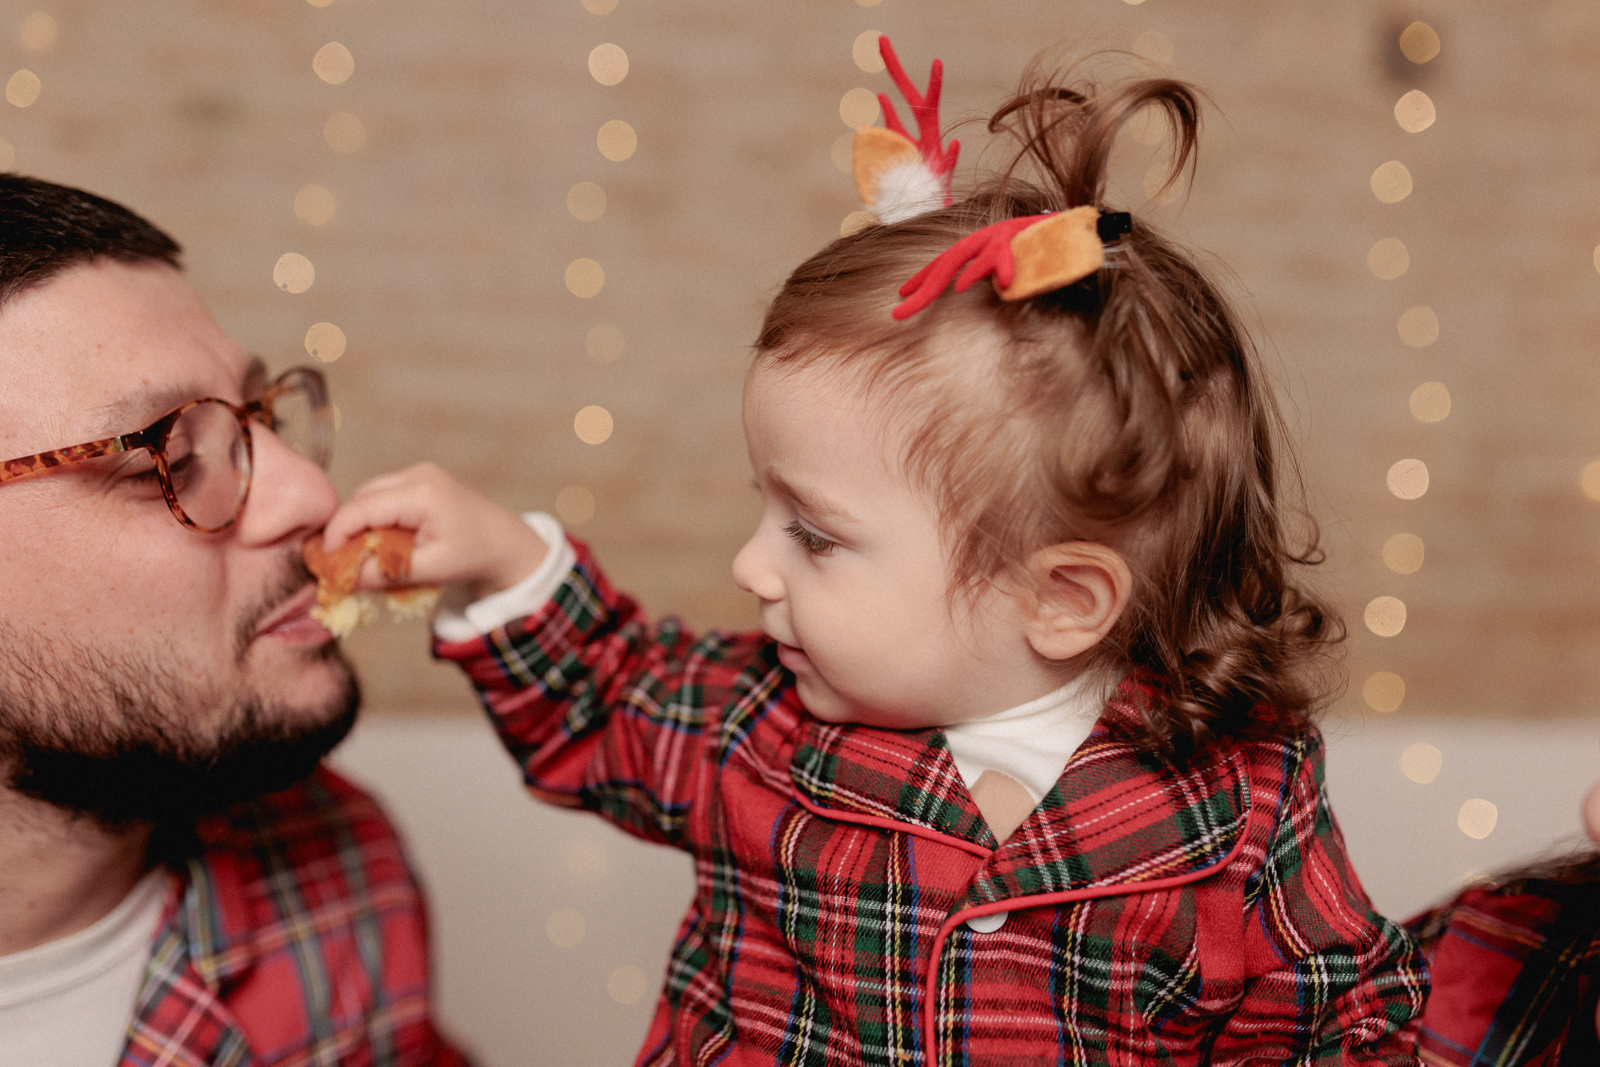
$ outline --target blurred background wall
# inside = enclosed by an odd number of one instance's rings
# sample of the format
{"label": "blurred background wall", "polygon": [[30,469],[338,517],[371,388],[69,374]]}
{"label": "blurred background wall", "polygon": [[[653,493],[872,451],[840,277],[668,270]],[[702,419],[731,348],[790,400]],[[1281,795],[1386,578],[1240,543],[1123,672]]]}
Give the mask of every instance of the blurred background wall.
{"label": "blurred background wall", "polygon": [[[1284,399],[1330,559],[1317,578],[1348,618],[1350,690],[1329,718],[1335,801],[1378,904],[1409,911],[1468,876],[1560,838],[1597,752],[1592,715],[1600,690],[1600,364],[1594,359],[1600,315],[1600,7],[1587,0],[1320,3],[1313,0],[619,0],[3,0],[0,4],[0,165],[98,191],[142,211],[188,246],[189,275],[226,327],[275,365],[324,360],[342,419],[334,477],[344,491],[382,470],[433,459],[515,508],[555,510],[653,612],[677,612],[698,626],[751,626],[755,607],[728,578],[728,564],[756,517],[738,424],[739,381],[764,301],[790,268],[858,220],[847,168],[850,127],[876,119],[875,33],[888,32],[920,80],[934,55],[947,61],[946,121],[980,118],[1007,94],[1036,49],[1127,49],[1129,64],[1194,80],[1212,99],[1192,197],[1157,203],[1146,194],[1164,178],[1159,133],[1136,124],[1116,157],[1113,200],[1204,251],[1244,304]],[[496,1064],[618,1062],[638,1040],[687,883],[687,866],[522,803],[454,671],[429,661],[421,627],[377,627],[352,637],[372,712],[345,759],[396,804],[436,893],[446,1016]],[[963,180],[994,158],[977,123],[963,128]]]}

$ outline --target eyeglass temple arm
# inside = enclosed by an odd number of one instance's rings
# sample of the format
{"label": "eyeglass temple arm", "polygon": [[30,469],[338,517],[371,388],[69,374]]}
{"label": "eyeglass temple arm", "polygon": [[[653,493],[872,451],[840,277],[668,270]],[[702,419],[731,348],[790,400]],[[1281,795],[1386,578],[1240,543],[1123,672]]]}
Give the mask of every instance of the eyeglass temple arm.
{"label": "eyeglass temple arm", "polygon": [[147,446],[145,430],[67,447],[15,459],[0,461],[0,484],[42,473],[56,467]]}

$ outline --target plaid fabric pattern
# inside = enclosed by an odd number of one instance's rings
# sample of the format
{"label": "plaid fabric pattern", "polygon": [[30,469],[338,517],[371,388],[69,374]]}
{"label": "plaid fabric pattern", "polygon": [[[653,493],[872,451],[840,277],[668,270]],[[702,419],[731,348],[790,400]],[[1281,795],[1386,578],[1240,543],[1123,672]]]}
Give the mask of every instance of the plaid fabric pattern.
{"label": "plaid fabric pattern", "polygon": [[[435,646],[469,673],[536,795],[598,812],[634,834],[687,849],[696,861],[697,893],[681,929],[640,1064],[970,1065],[975,1064],[1416,1064],[1406,1026],[1426,994],[1421,958],[1404,930],[1373,913],[1351,870],[1325,797],[1318,737],[1229,746],[1183,769],[1120,740],[1106,725],[1151,692],[1126,684],[1044,802],[1003,845],[996,842],[963,785],[940,731],[903,732],[821,723],[806,714],[762,635],[691,637],[670,620],[653,625],[610,588],[580,544],[578,565],[545,610],[477,640]],[[1001,928],[982,934],[967,919],[1006,911]]]}
{"label": "plaid fabric pattern", "polygon": [[1423,1062],[1431,1067],[1591,1067],[1600,1064],[1600,1040],[1596,1033],[1596,1011],[1600,996],[1600,862],[1590,861],[1583,880],[1544,878],[1517,879],[1466,890],[1449,903],[1408,921],[1428,955],[1434,990],[1420,1021],[1418,1048]]}
{"label": "plaid fabric pattern", "polygon": [[393,830],[373,800],[325,768],[307,780],[283,792],[257,799],[200,823],[192,855],[185,861],[147,967],[119,1067],[367,1067],[371,1065],[456,1067],[466,1062],[439,1037],[430,1020],[425,907]]}

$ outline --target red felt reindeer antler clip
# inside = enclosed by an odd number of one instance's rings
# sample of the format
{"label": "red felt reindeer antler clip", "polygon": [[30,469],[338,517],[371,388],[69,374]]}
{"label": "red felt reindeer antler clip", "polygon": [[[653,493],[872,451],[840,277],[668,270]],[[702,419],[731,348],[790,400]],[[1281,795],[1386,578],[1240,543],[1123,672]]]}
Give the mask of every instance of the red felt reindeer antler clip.
{"label": "red felt reindeer antler clip", "polygon": [[1002,300],[1021,300],[1073,284],[1100,269],[1104,262],[1104,243],[1131,231],[1131,217],[1125,213],[1108,213],[1090,205],[1061,212],[1005,220],[971,233],[935,258],[900,288],[901,303],[891,312],[894,319],[903,320],[929,306],[955,279],[955,289],[962,293],[984,277],[990,277]]}
{"label": "red felt reindeer antler clip", "polygon": [[857,131],[853,146],[853,168],[856,187],[864,205],[886,224],[949,205],[951,177],[959,154],[960,142],[952,140],[947,147],[942,147],[938,109],[942,86],[943,62],[934,59],[926,93],[919,92],[906,73],[886,36],[879,36],[879,51],[891,76],[906,101],[918,130],[918,140],[912,140],[887,93],[878,94],[887,128],[865,127]]}

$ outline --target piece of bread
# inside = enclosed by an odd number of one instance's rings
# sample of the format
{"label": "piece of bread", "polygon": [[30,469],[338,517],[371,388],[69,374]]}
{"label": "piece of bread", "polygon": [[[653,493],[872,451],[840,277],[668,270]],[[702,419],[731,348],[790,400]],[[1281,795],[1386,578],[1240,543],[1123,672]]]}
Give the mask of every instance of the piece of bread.
{"label": "piece of bread", "polygon": [[302,553],[308,569],[318,579],[317,600],[309,615],[340,639],[357,626],[375,621],[384,606],[395,620],[427,617],[437,603],[440,587],[433,585],[400,585],[377,591],[357,590],[361,569],[366,560],[374,557],[385,580],[403,579],[409,574],[411,557],[415,544],[415,531],[399,527],[364,531],[331,554],[323,550],[323,535],[319,533],[306,540]]}

